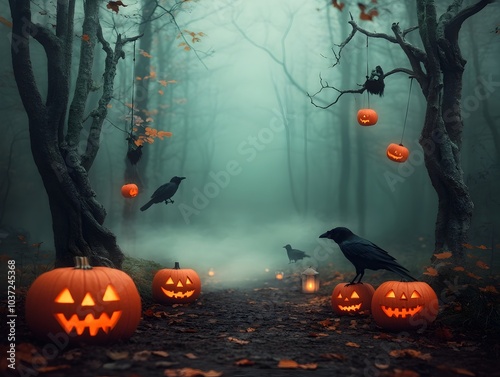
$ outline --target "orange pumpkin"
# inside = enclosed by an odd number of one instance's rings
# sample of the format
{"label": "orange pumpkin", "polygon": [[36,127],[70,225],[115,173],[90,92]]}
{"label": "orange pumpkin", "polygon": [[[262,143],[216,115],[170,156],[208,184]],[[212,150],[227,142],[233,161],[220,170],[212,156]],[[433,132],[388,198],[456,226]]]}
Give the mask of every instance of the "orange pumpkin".
{"label": "orange pumpkin", "polygon": [[358,123],[362,126],[369,126],[374,125],[377,123],[378,119],[378,115],[375,110],[367,108],[368,109],[360,109],[357,114],[357,119]]}
{"label": "orange pumpkin", "polygon": [[75,257],[76,267],[54,269],[41,275],[36,279],[28,290],[25,307],[27,324],[36,336],[54,341],[51,337],[56,337],[61,342],[101,344],[116,340],[129,338],[137,328],[141,315],[141,300],[133,280],[124,272],[116,269],[105,267],[91,267],[86,257]]}
{"label": "orange pumpkin", "polygon": [[161,269],[154,275],[152,287],[154,300],[160,303],[171,304],[180,304],[193,302],[198,298],[201,292],[201,282],[197,273],[191,269],[180,269],[179,262],[175,262],[175,267],[172,269]]}
{"label": "orange pumpkin", "polygon": [[387,281],[380,285],[376,290],[372,298],[371,311],[375,322],[381,327],[388,330],[394,330],[398,331],[425,328],[436,319],[438,311],[438,299],[436,294],[432,288],[425,282],[409,282]]}
{"label": "orange pumpkin", "polygon": [[139,192],[138,186],[135,184],[131,183],[129,184],[124,184],[121,189],[121,193],[123,197],[128,198],[132,198],[137,196]]}
{"label": "orange pumpkin", "polygon": [[388,147],[386,151],[387,156],[390,160],[401,163],[406,161],[409,155],[409,150],[401,144],[399,144],[391,143]]}
{"label": "orange pumpkin", "polygon": [[333,311],[337,314],[340,315],[359,314],[368,313],[370,310],[372,298],[375,290],[373,286],[367,283],[354,284],[344,283],[339,283],[334,289],[331,296],[331,303]]}

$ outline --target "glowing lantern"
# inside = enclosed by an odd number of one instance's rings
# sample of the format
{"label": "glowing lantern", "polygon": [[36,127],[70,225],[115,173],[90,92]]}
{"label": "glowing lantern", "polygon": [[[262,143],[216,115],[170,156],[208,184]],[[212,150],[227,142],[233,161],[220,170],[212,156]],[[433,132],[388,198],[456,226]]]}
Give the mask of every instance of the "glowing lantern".
{"label": "glowing lantern", "polygon": [[59,268],[40,275],[29,288],[26,299],[26,322],[36,336],[47,339],[56,334],[66,334],[68,342],[75,343],[83,342],[91,344],[99,344],[117,340],[129,338],[137,328],[141,314],[141,300],[133,280],[124,272],[116,269],[105,267],[91,267],[86,257],[75,257],[75,268]]}
{"label": "glowing lantern", "polygon": [[367,108],[365,109],[360,109],[357,114],[357,119],[358,123],[362,126],[371,126],[376,124],[378,120],[378,115],[375,110]]}
{"label": "glowing lantern", "polygon": [[126,198],[132,198],[137,196],[139,192],[138,187],[136,184],[130,183],[131,184],[126,184],[122,186],[121,191],[122,196]]}
{"label": "glowing lantern", "polygon": [[159,303],[176,304],[181,304],[193,302],[198,298],[201,292],[201,282],[197,273],[191,269],[181,269],[179,266],[179,262],[175,262],[175,267],[172,269],[162,269],[157,272],[153,279],[152,287],[154,299]]}
{"label": "glowing lantern", "polygon": [[310,267],[308,268],[302,272],[301,276],[302,290],[303,293],[314,293],[318,291],[320,286],[319,275],[319,273],[315,270]]}
{"label": "glowing lantern", "polygon": [[372,297],[375,291],[374,287],[372,285],[365,283],[356,284],[340,283],[334,289],[331,296],[331,304],[334,312],[339,315],[360,314],[370,312]]}
{"label": "glowing lantern", "polygon": [[278,280],[282,280],[284,277],[284,272],[280,271],[277,271],[275,274],[276,279]]}
{"label": "glowing lantern", "polygon": [[211,268],[210,268],[208,272],[208,276],[211,277],[213,277],[215,274],[214,270]]}
{"label": "glowing lantern", "polygon": [[391,143],[388,147],[386,151],[387,156],[390,160],[401,163],[406,161],[409,155],[409,150],[401,144]]}
{"label": "glowing lantern", "polygon": [[436,294],[432,288],[425,282],[408,282],[388,281],[379,286],[375,292],[372,299],[371,310],[376,323],[382,328],[390,330],[403,330],[418,329],[426,326],[434,321],[437,316],[438,310],[438,299]]}

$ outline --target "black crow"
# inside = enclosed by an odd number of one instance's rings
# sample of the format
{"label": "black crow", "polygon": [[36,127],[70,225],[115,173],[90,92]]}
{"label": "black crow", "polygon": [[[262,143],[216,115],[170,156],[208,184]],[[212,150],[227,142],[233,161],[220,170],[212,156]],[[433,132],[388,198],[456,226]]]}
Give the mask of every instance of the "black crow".
{"label": "black crow", "polygon": [[292,247],[288,244],[283,247],[284,248],[287,250],[287,254],[289,259],[289,263],[291,263],[293,261],[295,262],[302,259],[306,257],[311,257],[304,252],[296,249],[292,249]]}
{"label": "black crow", "polygon": [[140,208],[141,211],[145,211],[151,206],[156,203],[165,202],[165,204],[174,203],[174,202],[171,198],[176,192],[181,182],[186,177],[180,177],[174,176],[169,182],[159,187],[152,195],[150,201]]}
{"label": "black crow", "polygon": [[356,235],[351,231],[344,227],[337,227],[321,235],[320,238],[327,238],[336,242],[339,246],[344,255],[354,266],[356,270],[356,277],[348,284],[354,284],[355,280],[359,276],[357,283],[360,283],[366,269],[376,270],[383,269],[391,271],[399,275],[404,279],[414,281],[418,280],[407,274],[408,270],[402,266],[391,256],[384,250],[373,243]]}

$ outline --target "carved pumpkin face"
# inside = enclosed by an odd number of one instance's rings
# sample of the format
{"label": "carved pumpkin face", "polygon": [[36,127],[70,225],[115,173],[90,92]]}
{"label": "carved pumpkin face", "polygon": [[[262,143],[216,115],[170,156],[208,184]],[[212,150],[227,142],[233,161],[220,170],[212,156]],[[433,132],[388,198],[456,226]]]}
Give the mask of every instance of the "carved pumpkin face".
{"label": "carved pumpkin face", "polygon": [[357,284],[339,283],[334,289],[332,293],[331,300],[332,309],[336,314],[341,315],[359,314],[368,313],[370,309],[373,294],[375,290],[373,286],[367,283]]}
{"label": "carved pumpkin face", "polygon": [[374,125],[377,123],[378,119],[378,115],[375,110],[371,109],[360,109],[357,114],[357,119],[358,123],[362,126],[369,126]]}
{"label": "carved pumpkin face", "polygon": [[52,334],[66,333],[69,341],[98,344],[120,339],[126,339],[133,334],[140,320],[141,310],[141,300],[134,283],[128,275],[120,270],[103,267],[97,267],[91,268],[85,258],[80,257],[79,266],[72,268],[59,268],[43,274],[37,278],[28,291],[26,302],[26,319],[29,326],[38,337],[46,337]]}
{"label": "carved pumpkin face", "polygon": [[409,155],[409,150],[401,144],[399,144],[391,143],[388,147],[386,151],[387,156],[390,160],[401,163],[406,161]]}
{"label": "carved pumpkin face", "polygon": [[157,272],[153,280],[153,296],[156,301],[160,303],[174,304],[177,303],[189,303],[195,301],[200,294],[201,288],[201,282],[197,273],[191,269],[181,269],[178,262],[175,262],[175,267],[172,269],[162,269]]}
{"label": "carved pumpkin face", "polygon": [[382,284],[375,292],[371,303],[372,314],[377,324],[381,327],[390,330],[403,330],[418,329],[428,325],[434,321],[438,312],[438,299],[433,289],[426,282],[405,282],[389,281]]}
{"label": "carved pumpkin face", "polygon": [[132,198],[137,196],[139,192],[138,187],[137,185],[132,183],[133,184],[126,184],[122,186],[121,191],[123,197],[128,198]]}

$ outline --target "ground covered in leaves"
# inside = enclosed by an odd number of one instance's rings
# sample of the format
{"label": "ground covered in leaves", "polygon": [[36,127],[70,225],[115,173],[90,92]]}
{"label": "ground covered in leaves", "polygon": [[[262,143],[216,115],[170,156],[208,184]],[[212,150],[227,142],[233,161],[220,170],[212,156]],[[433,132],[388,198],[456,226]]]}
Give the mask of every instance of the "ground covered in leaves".
{"label": "ground covered in leaves", "polygon": [[[202,295],[194,304],[167,306],[144,302],[143,317],[135,334],[127,341],[105,346],[67,346],[62,349],[34,339],[19,317],[17,331],[17,364],[21,376],[125,376],[130,377],[163,376],[401,376],[407,377],[428,376],[499,376],[499,334],[483,334],[465,327],[455,328],[444,325],[439,318],[431,327],[420,333],[393,333],[381,331],[369,316],[359,317],[340,317],[332,312],[329,297],[336,281],[328,282],[317,294],[304,294],[299,291],[297,278],[290,278],[280,281],[267,279],[257,280],[241,288],[233,288],[214,280],[204,285]],[[14,375],[5,365],[5,356],[0,365],[3,373]]]}

